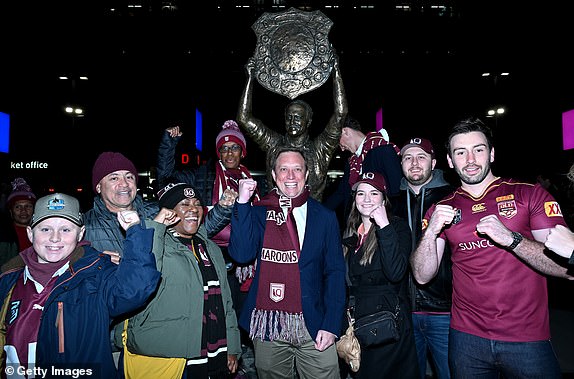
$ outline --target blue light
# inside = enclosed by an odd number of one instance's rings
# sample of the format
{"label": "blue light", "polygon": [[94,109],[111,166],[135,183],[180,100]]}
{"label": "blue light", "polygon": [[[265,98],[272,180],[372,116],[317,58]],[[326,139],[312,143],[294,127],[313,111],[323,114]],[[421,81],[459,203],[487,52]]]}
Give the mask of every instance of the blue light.
{"label": "blue light", "polygon": [[202,151],[202,114],[197,108],[196,110],[196,148],[198,151]]}
{"label": "blue light", "polygon": [[10,127],[10,116],[6,113],[0,112],[0,152],[9,153]]}

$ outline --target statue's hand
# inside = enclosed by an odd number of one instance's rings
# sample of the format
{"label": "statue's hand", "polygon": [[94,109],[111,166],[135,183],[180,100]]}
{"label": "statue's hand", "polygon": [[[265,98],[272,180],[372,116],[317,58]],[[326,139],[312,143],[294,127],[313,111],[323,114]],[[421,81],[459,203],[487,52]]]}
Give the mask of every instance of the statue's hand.
{"label": "statue's hand", "polygon": [[338,55],[334,52],[331,58],[331,64],[334,70],[338,72],[340,68],[339,64],[339,60]]}
{"label": "statue's hand", "polygon": [[251,77],[255,71],[256,67],[255,59],[252,57],[250,57],[247,62],[245,66],[246,70],[248,76]]}

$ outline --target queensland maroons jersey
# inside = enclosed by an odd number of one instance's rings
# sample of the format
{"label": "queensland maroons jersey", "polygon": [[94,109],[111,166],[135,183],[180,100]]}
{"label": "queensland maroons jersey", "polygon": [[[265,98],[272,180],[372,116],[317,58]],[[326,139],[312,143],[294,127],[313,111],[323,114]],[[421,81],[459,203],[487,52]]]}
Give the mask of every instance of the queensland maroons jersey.
{"label": "queensland maroons jersey", "polygon": [[[551,228],[558,224],[566,225],[559,206],[553,197],[538,184],[530,184],[499,178],[490,183],[481,196],[475,197],[460,188],[436,204],[447,204],[458,210],[453,224],[446,227],[438,238],[446,239],[452,250],[453,289],[451,327],[457,330],[489,339],[519,342],[545,340],[550,338],[547,286],[546,278],[521,260],[512,251],[496,245],[487,237],[477,233],[476,226],[480,219],[494,213],[509,230],[521,233],[525,238],[534,239],[530,231]],[[433,205],[426,213],[423,228],[427,224],[437,205]]]}
{"label": "queensland maroons jersey", "polygon": [[4,347],[6,354],[6,363],[17,366],[21,365],[28,369],[33,369],[35,361],[35,357],[37,337],[44,305],[56,281],[57,277],[53,277],[47,285],[39,293],[34,281],[29,278],[24,279],[25,275],[24,270],[20,277],[17,281],[12,292],[5,321],[6,333],[6,343]]}

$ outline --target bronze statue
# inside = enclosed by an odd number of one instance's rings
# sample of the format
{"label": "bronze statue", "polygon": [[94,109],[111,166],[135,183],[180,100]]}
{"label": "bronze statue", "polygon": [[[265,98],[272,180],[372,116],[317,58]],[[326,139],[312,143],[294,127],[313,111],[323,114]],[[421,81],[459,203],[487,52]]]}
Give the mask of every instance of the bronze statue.
{"label": "bronze statue", "polygon": [[310,187],[312,197],[320,202],[326,185],[327,171],[333,154],[338,145],[343,123],[348,111],[348,107],[337,57],[333,55],[332,67],[334,111],[326,127],[314,141],[309,138],[309,129],[312,119],[312,109],[305,101],[297,99],[287,105],[285,111],[285,123],[286,133],[282,135],[266,126],[262,121],[254,117],[252,113],[252,98],[254,74],[256,70],[255,60],[251,58],[246,65],[246,69],[248,78],[242,95],[237,116],[237,120],[248,136],[252,138],[267,155],[266,164],[267,181],[270,189],[274,186],[271,174],[271,162],[278,148],[285,147],[294,147],[302,149],[309,167],[309,174],[308,183]]}

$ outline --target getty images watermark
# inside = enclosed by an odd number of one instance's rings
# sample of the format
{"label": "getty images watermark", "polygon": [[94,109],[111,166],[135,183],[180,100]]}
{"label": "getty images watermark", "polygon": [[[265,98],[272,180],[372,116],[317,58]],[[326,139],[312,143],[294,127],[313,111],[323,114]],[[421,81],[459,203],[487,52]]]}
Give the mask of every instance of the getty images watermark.
{"label": "getty images watermark", "polygon": [[35,378],[55,378],[59,377],[66,378],[72,378],[76,379],[86,377],[91,377],[98,378],[97,371],[92,368],[84,368],[56,367],[52,366],[45,368],[36,366],[32,368],[19,365],[9,365],[4,369],[7,379],[26,378],[30,379]]}

